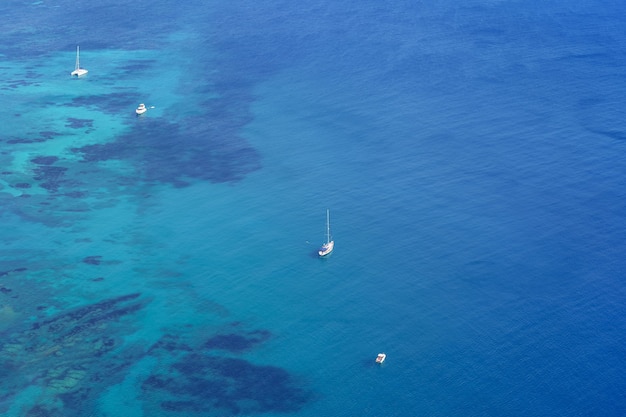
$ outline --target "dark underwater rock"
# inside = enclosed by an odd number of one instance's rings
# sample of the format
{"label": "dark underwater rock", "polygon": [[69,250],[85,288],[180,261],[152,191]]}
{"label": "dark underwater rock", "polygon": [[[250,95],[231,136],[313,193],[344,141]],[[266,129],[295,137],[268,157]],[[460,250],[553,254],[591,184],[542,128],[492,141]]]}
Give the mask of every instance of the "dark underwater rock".
{"label": "dark underwater rock", "polygon": [[255,330],[241,334],[232,333],[228,334],[219,334],[212,337],[205,342],[204,347],[210,349],[218,349],[233,352],[240,352],[251,349],[258,344],[266,341],[272,334],[266,330]]}
{"label": "dark underwater rock", "polygon": [[[38,320],[28,326],[18,324],[3,332],[3,338],[0,342],[0,403],[6,404],[21,391],[33,383],[44,388],[62,402],[63,417],[82,417],[85,411],[95,406],[103,389],[122,381],[130,367],[145,355],[145,348],[135,344],[129,345],[120,343],[133,327],[128,324],[135,314],[149,302],[138,293],[131,293],[57,313]],[[27,415],[61,416],[56,409],[47,409],[47,405],[33,404]]]}
{"label": "dark underwater rock", "polygon": [[195,354],[188,354],[171,366],[165,374],[151,376],[144,381],[141,388],[152,398],[161,398],[160,406],[162,410],[183,413],[214,413],[226,415],[284,412],[296,412],[310,400],[311,394],[297,384],[287,371],[278,367],[255,365],[247,360]]}
{"label": "dark underwater rock", "polygon": [[103,256],[96,255],[98,256],[88,256],[84,258],[83,257],[83,262],[87,264],[94,265],[100,265],[102,257]]}
{"label": "dark underwater rock", "polygon": [[52,165],[56,162],[57,162],[59,158],[55,156],[41,156],[31,159],[31,163],[32,162],[39,165]]}

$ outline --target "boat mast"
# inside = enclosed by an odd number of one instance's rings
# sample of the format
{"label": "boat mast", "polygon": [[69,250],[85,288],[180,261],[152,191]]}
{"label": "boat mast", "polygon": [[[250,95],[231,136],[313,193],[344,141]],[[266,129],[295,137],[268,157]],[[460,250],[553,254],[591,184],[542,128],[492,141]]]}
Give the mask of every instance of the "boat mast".
{"label": "boat mast", "polygon": [[77,52],[76,59],[75,70],[78,70],[80,66],[79,61],[79,47],[77,44]]}
{"label": "boat mast", "polygon": [[330,243],[330,235],[329,218],[329,209],[327,209],[327,243]]}

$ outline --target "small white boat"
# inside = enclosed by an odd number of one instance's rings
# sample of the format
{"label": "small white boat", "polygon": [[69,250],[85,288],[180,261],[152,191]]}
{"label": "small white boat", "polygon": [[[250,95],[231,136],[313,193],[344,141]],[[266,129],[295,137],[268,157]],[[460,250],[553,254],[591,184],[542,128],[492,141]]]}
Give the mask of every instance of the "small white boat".
{"label": "small white boat", "polygon": [[144,114],[147,110],[147,109],[144,103],[140,103],[136,110],[136,114],[139,115]]}
{"label": "small white boat", "polygon": [[327,210],[326,234],[326,241],[321,247],[318,252],[319,256],[323,257],[329,254],[333,251],[334,247],[334,240],[331,240],[329,221],[329,210]]}
{"label": "small white boat", "polygon": [[377,355],[376,362],[377,363],[382,364],[385,360],[386,358],[386,354],[384,353],[380,353]]}
{"label": "small white boat", "polygon": [[77,47],[75,68],[75,70],[71,72],[71,76],[74,76],[79,77],[84,75],[88,73],[88,69],[80,68],[79,47],[78,45]]}

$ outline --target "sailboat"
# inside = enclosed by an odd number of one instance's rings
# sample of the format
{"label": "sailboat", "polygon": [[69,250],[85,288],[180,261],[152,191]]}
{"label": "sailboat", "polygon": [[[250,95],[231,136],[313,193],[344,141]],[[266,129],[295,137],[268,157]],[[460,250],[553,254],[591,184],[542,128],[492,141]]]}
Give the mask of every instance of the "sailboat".
{"label": "sailboat", "polygon": [[71,76],[75,76],[79,77],[88,73],[87,69],[80,68],[79,55],[79,46],[77,46],[76,57],[75,70],[71,72]]}
{"label": "sailboat", "polygon": [[326,230],[326,241],[321,247],[318,252],[319,256],[323,257],[329,254],[333,251],[334,247],[334,240],[331,240],[330,230],[329,215],[329,211],[327,208]]}

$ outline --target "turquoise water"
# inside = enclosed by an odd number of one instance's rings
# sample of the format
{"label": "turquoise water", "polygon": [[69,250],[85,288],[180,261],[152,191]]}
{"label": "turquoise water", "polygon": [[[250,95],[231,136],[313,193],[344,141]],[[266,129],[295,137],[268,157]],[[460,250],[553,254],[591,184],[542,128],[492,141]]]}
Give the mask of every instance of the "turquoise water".
{"label": "turquoise water", "polygon": [[[0,8],[7,22],[1,41],[0,133],[0,222],[0,414],[8,416],[168,416],[477,416],[508,415],[617,416],[626,414],[624,326],[625,148],[624,6],[617,2],[448,2],[248,2],[124,3],[106,0],[96,6],[65,1],[5,2]],[[325,209],[330,209],[335,251],[322,260],[315,253],[325,237]],[[81,63],[90,73],[71,80],[76,43],[81,45]],[[142,101],[151,109],[139,118],[133,111]],[[383,350],[388,358],[380,367],[373,360]]]}

